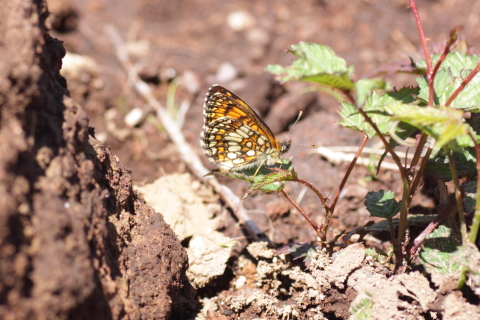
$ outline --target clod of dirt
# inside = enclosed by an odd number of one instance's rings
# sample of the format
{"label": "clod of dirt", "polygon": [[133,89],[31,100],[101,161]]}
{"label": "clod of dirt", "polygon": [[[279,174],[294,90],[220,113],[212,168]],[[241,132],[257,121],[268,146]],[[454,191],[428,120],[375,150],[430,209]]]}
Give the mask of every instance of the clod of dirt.
{"label": "clod of dirt", "polygon": [[275,250],[271,248],[268,248],[268,243],[266,242],[254,242],[247,246],[247,250],[253,257],[257,259],[262,258],[272,259],[273,258],[275,254]]}
{"label": "clod of dirt", "polygon": [[318,269],[318,265],[315,263],[311,266],[313,275],[319,283],[329,283],[333,284],[340,289],[344,289],[345,281],[354,269],[360,267],[365,257],[365,247],[361,244],[353,244],[344,249],[337,254],[333,263],[324,268]]}
{"label": "clod of dirt", "polygon": [[164,218],[181,240],[191,237],[198,234],[207,234],[216,228],[217,223],[212,218],[213,214],[198,195],[198,190],[201,185],[197,182],[192,182],[192,177],[188,174],[174,174],[167,176],[161,177],[151,184],[143,186],[136,186],[136,189],[144,195],[146,202],[154,208],[157,212],[161,212]]}
{"label": "clod of dirt", "polygon": [[106,147],[93,137],[85,111],[69,97],[66,81],[60,74],[61,60],[65,53],[61,42],[49,36],[45,23],[48,13],[44,1],[13,0],[0,7],[0,37],[2,41],[0,48],[0,169],[0,306],[0,319],[167,319],[171,313],[172,301],[179,295],[186,266],[186,254],[177,238],[159,214],[142,202],[133,191],[130,173]]}
{"label": "clod of dirt", "polygon": [[207,234],[197,235],[192,238],[187,251],[189,259],[189,267],[187,271],[187,276],[191,284],[196,288],[201,288],[208,284],[213,279],[223,274],[226,268],[228,259],[230,258],[232,247],[231,239],[222,235],[220,232],[213,231]]}
{"label": "clod of dirt", "polygon": [[79,13],[74,1],[70,0],[48,0],[48,9],[52,14],[53,18],[52,25],[53,29],[59,32],[67,32],[72,31],[77,28]]}

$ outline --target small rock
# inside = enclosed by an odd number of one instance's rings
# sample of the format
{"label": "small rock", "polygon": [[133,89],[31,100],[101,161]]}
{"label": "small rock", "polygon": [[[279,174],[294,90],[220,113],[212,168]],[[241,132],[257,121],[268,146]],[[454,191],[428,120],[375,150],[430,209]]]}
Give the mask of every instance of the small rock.
{"label": "small rock", "polygon": [[144,113],[142,109],[138,108],[134,108],[124,117],[124,121],[128,126],[133,127],[139,124],[142,120],[144,116]]}
{"label": "small rock", "polygon": [[220,83],[227,83],[231,81],[236,78],[238,73],[235,67],[231,64],[227,62],[223,62],[225,63],[221,63],[217,71],[216,78],[219,84]]}
{"label": "small rock", "polygon": [[250,28],[255,24],[255,20],[253,16],[248,12],[243,10],[238,10],[240,11],[235,11],[230,13],[227,17],[227,25],[232,29],[235,31],[242,31],[246,30]]}

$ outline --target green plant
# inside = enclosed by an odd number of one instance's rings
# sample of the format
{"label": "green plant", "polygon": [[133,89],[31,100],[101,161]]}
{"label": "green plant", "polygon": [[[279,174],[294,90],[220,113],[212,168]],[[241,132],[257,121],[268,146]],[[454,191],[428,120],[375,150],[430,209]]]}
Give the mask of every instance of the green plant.
{"label": "green plant", "polygon": [[[434,250],[440,249],[448,243],[448,253],[459,244],[475,243],[480,225],[480,211],[478,171],[480,164],[480,151],[477,118],[480,108],[480,57],[455,50],[461,28],[457,27],[452,30],[443,52],[438,54],[430,54],[420,18],[414,0],[409,4],[415,17],[425,55],[424,60],[413,63],[410,69],[411,76],[416,76],[417,86],[396,90],[381,78],[354,80],[354,69],[325,45],[302,42],[293,46],[287,51],[297,57],[290,66],[269,65],[266,69],[275,75],[280,82],[293,81],[306,81],[314,84],[318,90],[329,93],[340,102],[341,126],[362,132],[364,138],[334,197],[330,203],[309,183],[298,178],[293,168],[276,169],[254,179],[248,178],[252,184],[251,190],[260,190],[273,183],[277,183],[273,191],[281,191],[298,208],[289,195],[282,191],[284,181],[294,181],[308,186],[317,194],[325,210],[325,221],[320,227],[313,226],[323,243],[332,245],[335,240],[327,241],[326,232],[341,192],[355,164],[367,141],[375,136],[381,140],[385,148],[385,154],[390,154],[400,173],[403,188],[401,194],[396,195],[391,191],[372,192],[367,195],[365,203],[371,215],[386,218],[385,222],[367,226],[361,232],[387,227],[390,232],[397,271],[401,272],[418,252],[421,245],[425,243],[426,249],[421,256],[428,263],[443,261],[434,265],[454,265],[449,261],[451,254],[429,254]],[[436,217],[421,217],[410,215],[411,202],[420,187],[420,182],[426,172],[443,187],[446,181],[452,181],[454,188],[453,196],[440,199],[443,209]],[[414,151],[414,157],[409,161],[403,160],[395,150],[398,145],[407,143],[406,138],[417,135],[416,145],[409,145]],[[458,228],[460,236],[459,242],[441,232],[432,232],[454,214],[458,214],[458,223],[450,218],[448,229]],[[416,239],[410,240],[406,237],[408,224],[430,223]],[[467,225],[463,203],[473,215],[471,224]],[[463,268],[463,276],[467,269]],[[382,164],[383,156],[378,165]],[[398,213],[398,218],[392,218]]]}

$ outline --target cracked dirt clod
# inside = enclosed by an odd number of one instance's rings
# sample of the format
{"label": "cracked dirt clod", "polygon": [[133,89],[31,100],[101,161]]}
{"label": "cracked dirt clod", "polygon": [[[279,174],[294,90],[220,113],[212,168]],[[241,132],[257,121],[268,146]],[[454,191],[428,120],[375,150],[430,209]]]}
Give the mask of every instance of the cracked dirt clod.
{"label": "cracked dirt clod", "polygon": [[93,137],[85,111],[69,97],[65,79],[60,75],[61,59],[65,52],[61,42],[51,37],[45,27],[47,15],[46,3],[42,1],[13,0],[0,7],[1,66],[0,73],[0,222],[0,318],[5,319],[144,319],[166,319],[171,314],[172,302],[182,288],[182,275],[186,267],[186,255],[177,238],[159,214],[139,200],[133,191],[130,173],[106,147]]}
{"label": "cracked dirt clod", "polygon": [[231,239],[222,235],[220,232],[212,231],[207,234],[196,235],[191,239],[187,251],[189,259],[189,267],[187,270],[187,276],[193,286],[197,288],[202,288],[213,279],[223,274],[227,266],[227,262],[230,257],[232,246],[230,245]]}

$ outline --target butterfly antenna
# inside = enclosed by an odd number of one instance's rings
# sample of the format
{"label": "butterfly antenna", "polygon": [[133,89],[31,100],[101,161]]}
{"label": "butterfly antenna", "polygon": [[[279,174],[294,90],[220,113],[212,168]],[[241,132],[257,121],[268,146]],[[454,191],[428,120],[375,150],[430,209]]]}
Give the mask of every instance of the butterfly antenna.
{"label": "butterfly antenna", "polygon": [[291,132],[293,128],[301,118],[303,113],[303,111],[299,111],[297,118],[291,127],[289,131],[285,140],[285,141],[289,141],[289,137]]}
{"label": "butterfly antenna", "polygon": [[[303,111],[299,111],[297,118],[291,127],[289,131],[285,140],[287,143],[291,144],[291,141],[289,139],[290,134],[293,128],[301,118],[303,114]],[[316,148],[319,146],[315,145],[309,145],[305,144],[296,143],[294,144],[304,146]]]}

